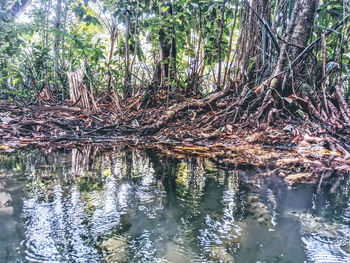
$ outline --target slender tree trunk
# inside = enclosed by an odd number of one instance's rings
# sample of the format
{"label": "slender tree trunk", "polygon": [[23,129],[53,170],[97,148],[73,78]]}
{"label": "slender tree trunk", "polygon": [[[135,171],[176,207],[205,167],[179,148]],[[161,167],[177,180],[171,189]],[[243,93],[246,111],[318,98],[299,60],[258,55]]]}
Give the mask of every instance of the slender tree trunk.
{"label": "slender tree trunk", "polygon": [[199,7],[199,26],[197,29],[198,43],[197,48],[196,54],[195,63],[192,74],[191,79],[193,79],[193,91],[197,96],[197,86],[201,76],[201,70],[200,66],[202,63],[201,58],[201,54],[200,50],[202,41],[202,14],[201,7]]}
{"label": "slender tree trunk", "polygon": [[[64,1],[64,13],[63,24],[62,31],[66,33],[67,21],[68,6],[65,0]],[[61,44],[61,49],[62,61],[62,65],[65,69],[66,67],[66,63],[64,54],[65,46],[65,34],[63,34]]]}
{"label": "slender tree trunk", "polygon": [[125,34],[125,76],[124,89],[124,93],[125,95],[128,91],[128,87],[130,84],[131,77],[130,70],[130,49],[129,45],[130,33],[130,14],[127,12],[126,11],[125,18],[126,29]]}
{"label": "slender tree trunk", "polygon": [[112,23],[111,28],[109,34],[110,32],[110,50],[108,60],[108,64],[110,64],[112,60],[114,51],[115,43],[117,36],[117,26],[113,21],[113,25]]}
{"label": "slender tree trunk", "polygon": [[[130,69],[132,74],[133,72],[133,70],[134,64],[136,60],[138,49],[138,25],[139,7],[139,0],[137,0],[137,4],[136,11],[135,20],[134,37],[135,46],[134,47],[134,54]],[[136,83],[136,78],[135,81]]]}
{"label": "slender tree trunk", "polygon": [[230,73],[229,64],[230,63],[232,47],[233,39],[234,32],[237,19],[238,9],[238,0],[236,0],[235,11],[234,19],[232,27],[230,34],[230,38],[228,48],[228,52],[226,64],[223,81],[223,86],[224,84],[225,86],[227,77],[229,77]]}
{"label": "slender tree trunk", "polygon": [[[169,76],[169,72],[171,77],[173,73],[168,71],[171,70],[172,58],[176,57],[176,44],[175,40],[171,35],[174,30],[171,26],[167,25],[166,21],[169,15],[169,13],[172,14],[172,7],[167,0],[163,0],[163,4],[159,9],[159,15],[162,20],[164,20],[163,24],[158,33],[159,39],[159,48],[160,68],[160,74],[161,86],[164,86],[165,82]],[[161,7],[166,7],[170,5],[170,7],[167,11],[163,12]]]}
{"label": "slender tree trunk", "polygon": [[[65,0],[63,0],[64,6],[64,14],[62,30],[64,33],[62,37],[61,46],[61,60],[62,58],[61,67],[65,70],[67,70],[65,55],[65,36],[67,24],[68,6],[67,1]],[[65,92],[64,85],[62,85],[62,91],[61,98],[63,102],[65,99]]]}
{"label": "slender tree trunk", "polygon": [[225,19],[224,21],[225,11],[225,7],[227,0],[224,0],[221,9],[221,15],[220,26],[220,30],[218,44],[218,67],[217,86],[220,87],[221,83],[221,71],[222,63],[221,65],[222,53],[222,38],[224,29],[224,25]]}
{"label": "slender tree trunk", "polygon": [[[166,26],[163,25],[159,31],[159,36],[160,56],[160,61],[161,59],[160,65],[161,81],[161,85],[164,86],[167,75],[168,77],[169,63],[169,58],[171,46],[170,45],[166,31]],[[166,10],[166,12],[162,12],[162,8],[160,7],[159,13],[161,18],[165,20],[168,15]],[[163,1],[164,6],[166,3],[167,5],[167,1]]]}
{"label": "slender tree trunk", "polygon": [[165,52],[164,45],[162,45],[162,43],[164,38],[164,34],[162,29],[159,34],[160,35],[159,39],[160,51],[159,49],[160,55],[160,74],[161,86],[164,86],[166,75],[167,77],[167,66],[169,65],[165,65]]}
{"label": "slender tree trunk", "polygon": [[44,35],[44,40],[45,46],[48,50],[49,46],[49,38],[48,40],[49,34],[49,20],[51,5],[51,0],[49,0],[46,4],[46,11],[45,26],[46,32],[44,32],[43,37]]}
{"label": "slender tree trunk", "polygon": [[[51,0],[50,0],[46,2],[46,11],[45,16],[46,14],[45,21],[45,30],[43,33],[43,46],[45,46],[48,50],[49,48],[49,19],[51,7]],[[51,89],[50,88],[48,78],[48,72],[50,69],[51,68],[47,65],[46,64],[45,73],[45,77],[44,81],[47,91]]]}
{"label": "slender tree trunk", "polygon": [[240,20],[240,36],[238,41],[236,73],[240,71],[239,77],[240,81],[244,83],[248,82],[256,84],[258,78],[261,73],[262,65],[261,47],[262,39],[262,35],[261,30],[262,26],[259,22],[258,15],[261,19],[265,19],[269,24],[270,20],[270,5],[269,0],[251,0],[245,2],[244,8]]}
{"label": "slender tree trunk", "polygon": [[110,35],[110,50],[108,60],[108,82],[107,91],[107,95],[109,95],[112,81],[112,75],[110,69],[111,63],[113,56],[115,45],[116,40],[118,32],[117,30],[117,26],[115,21],[114,20],[111,24],[109,31]]}
{"label": "slender tree trunk", "polygon": [[55,26],[55,30],[58,32],[55,32],[54,45],[54,57],[55,71],[55,75],[57,79],[59,72],[59,53],[60,39],[60,35],[58,31],[60,30],[61,24],[61,10],[62,0],[57,0],[56,9]]}
{"label": "slender tree trunk", "polygon": [[[175,27],[175,22],[173,22],[172,24],[172,28],[171,47],[171,67],[170,71],[171,70],[170,74],[169,74],[171,79],[175,79],[176,75],[176,66],[177,48],[175,34],[176,34]],[[171,14],[173,18],[175,15],[175,9],[174,5],[173,0],[172,0],[171,7]]]}

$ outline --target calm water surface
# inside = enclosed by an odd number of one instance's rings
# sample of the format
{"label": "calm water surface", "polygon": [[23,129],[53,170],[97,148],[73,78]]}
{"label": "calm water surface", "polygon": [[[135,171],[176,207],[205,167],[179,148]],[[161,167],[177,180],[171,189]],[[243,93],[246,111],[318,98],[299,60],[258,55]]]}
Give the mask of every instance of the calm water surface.
{"label": "calm water surface", "polygon": [[107,152],[91,146],[69,150],[52,151],[32,150],[0,155],[0,262],[214,262],[350,262],[350,178],[324,180],[321,185],[304,185],[289,189],[278,176],[262,177],[257,170],[218,169],[211,161],[202,158],[182,160],[162,156],[151,150],[131,150],[119,147]]}

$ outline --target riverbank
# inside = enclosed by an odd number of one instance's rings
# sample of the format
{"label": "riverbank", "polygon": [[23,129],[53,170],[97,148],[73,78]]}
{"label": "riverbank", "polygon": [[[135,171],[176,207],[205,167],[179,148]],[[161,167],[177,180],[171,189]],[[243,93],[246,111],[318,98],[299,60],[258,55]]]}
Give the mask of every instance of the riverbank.
{"label": "riverbank", "polygon": [[[142,111],[131,111],[120,115],[106,110],[94,113],[67,106],[36,106],[22,107],[3,105],[0,115],[0,148],[3,153],[26,147],[35,146],[46,148],[57,147],[73,147],[77,145],[92,144],[102,145],[107,148],[118,142],[128,142],[134,145],[143,145],[156,148],[164,153],[178,158],[195,157],[206,157],[224,165],[237,166],[261,167],[269,169],[262,175],[276,174],[284,178],[287,184],[292,185],[299,183],[314,183],[325,178],[332,176],[342,177],[347,175],[350,168],[350,160],[348,152],[336,138],[332,137],[315,124],[310,122],[291,121],[281,120],[274,125],[261,125],[257,128],[245,127],[228,123],[223,119],[219,126],[215,116],[219,116],[218,111],[200,113],[197,109],[187,109],[177,112],[177,116],[171,111],[163,111],[159,108],[153,108]],[[175,115],[158,127],[157,131],[154,130],[155,124],[171,114]],[[311,134],[317,132],[316,137]]]}

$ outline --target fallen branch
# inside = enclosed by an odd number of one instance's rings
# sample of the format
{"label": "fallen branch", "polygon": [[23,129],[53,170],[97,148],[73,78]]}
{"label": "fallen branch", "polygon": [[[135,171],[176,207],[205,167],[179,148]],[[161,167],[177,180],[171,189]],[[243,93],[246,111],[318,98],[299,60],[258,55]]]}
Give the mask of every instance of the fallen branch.
{"label": "fallen branch", "polygon": [[67,111],[78,112],[87,113],[87,111],[78,107],[59,106],[31,106],[28,108],[35,110],[43,111],[52,110],[63,111]]}

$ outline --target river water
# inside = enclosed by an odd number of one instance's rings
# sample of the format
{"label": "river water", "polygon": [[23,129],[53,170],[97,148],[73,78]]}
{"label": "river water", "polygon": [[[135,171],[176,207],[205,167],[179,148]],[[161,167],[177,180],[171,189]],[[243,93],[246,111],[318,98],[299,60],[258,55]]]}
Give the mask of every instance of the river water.
{"label": "river water", "polygon": [[202,158],[177,159],[164,156],[151,149],[129,149],[119,145],[106,152],[90,145],[74,149],[46,150],[33,149],[0,155],[0,262],[213,262],[350,262],[350,178],[324,180],[320,185],[301,185],[290,189],[278,176],[261,176],[258,169],[217,168],[213,162]]}

